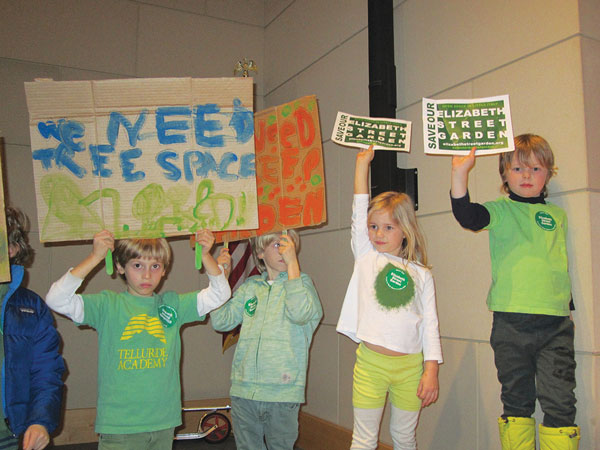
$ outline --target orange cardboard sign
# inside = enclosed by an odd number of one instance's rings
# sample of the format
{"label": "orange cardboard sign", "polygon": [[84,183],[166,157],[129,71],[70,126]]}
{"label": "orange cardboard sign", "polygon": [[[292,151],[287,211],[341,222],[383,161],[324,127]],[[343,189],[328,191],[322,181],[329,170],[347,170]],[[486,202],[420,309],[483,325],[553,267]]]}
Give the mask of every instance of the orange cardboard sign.
{"label": "orange cardboard sign", "polygon": [[322,144],[317,101],[315,96],[306,96],[285,104],[256,113],[254,119],[258,213],[259,228],[254,230],[230,231],[217,234],[217,241],[235,241],[258,235],[277,232],[288,229],[307,227],[318,225],[326,221],[326,202]]}

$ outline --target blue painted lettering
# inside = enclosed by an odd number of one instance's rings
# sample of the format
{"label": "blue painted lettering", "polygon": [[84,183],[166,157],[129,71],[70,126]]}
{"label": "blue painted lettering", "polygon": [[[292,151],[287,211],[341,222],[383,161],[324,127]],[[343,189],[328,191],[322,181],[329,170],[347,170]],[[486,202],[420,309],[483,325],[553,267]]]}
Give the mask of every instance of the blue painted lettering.
{"label": "blue painted lettering", "polygon": [[194,121],[196,142],[198,145],[211,148],[224,146],[224,135],[215,135],[207,136],[206,133],[218,131],[222,129],[221,124],[216,120],[206,120],[206,114],[217,114],[220,110],[216,104],[208,104],[204,105],[199,105],[195,106],[194,111],[195,116]]}
{"label": "blue painted lettering", "polygon": [[142,155],[142,151],[138,148],[128,150],[124,151],[119,155],[122,174],[124,181],[128,182],[132,182],[141,180],[145,178],[145,173],[141,171],[134,172],[134,163],[130,160],[138,158]]}
{"label": "blue painted lettering", "polygon": [[172,130],[179,130],[184,131],[190,129],[190,125],[188,120],[179,120],[165,121],[165,116],[190,116],[191,112],[190,107],[162,107],[156,109],[156,128],[159,142],[164,145],[168,145],[176,143],[184,143],[188,141],[185,134],[168,134],[166,133]]}
{"label": "blue painted lettering", "polygon": [[140,131],[145,122],[148,111],[146,110],[142,110],[136,122],[133,126],[129,120],[119,112],[111,112],[106,132],[107,132],[107,139],[112,146],[115,146],[119,133],[119,129],[121,125],[126,129],[130,146],[135,147],[140,136]]}

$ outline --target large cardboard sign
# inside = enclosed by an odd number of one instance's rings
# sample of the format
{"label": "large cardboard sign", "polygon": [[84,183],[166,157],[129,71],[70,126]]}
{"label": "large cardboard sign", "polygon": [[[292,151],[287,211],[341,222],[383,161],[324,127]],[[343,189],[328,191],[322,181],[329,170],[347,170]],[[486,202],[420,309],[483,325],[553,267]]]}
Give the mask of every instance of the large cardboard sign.
{"label": "large cardboard sign", "polygon": [[475,99],[443,100],[436,100],[423,98],[422,104],[423,126],[423,136],[426,154],[464,155],[470,151],[473,146],[477,148],[477,154],[492,154],[510,151],[514,150],[514,144],[509,101],[508,95]]}
{"label": "large cardboard sign", "polygon": [[255,114],[255,144],[259,226],[257,230],[221,233],[217,235],[217,241],[235,241],[258,235],[276,232],[289,229],[314,226],[326,222],[326,202],[322,144],[317,101],[315,96],[306,96],[282,105],[259,112]]}
{"label": "large cardboard sign", "polygon": [[375,150],[386,150],[410,152],[411,126],[412,122],[398,119],[357,116],[341,112],[338,112],[331,137],[331,140],[341,145],[360,148],[368,148],[371,144]]}
{"label": "large cardboard sign", "polygon": [[41,81],[25,83],[30,119],[30,131],[41,242],[88,239],[103,228],[109,229],[117,238],[170,236],[189,234],[200,228],[219,230],[258,228],[255,170],[253,107],[253,87],[251,78],[219,78],[215,79],[163,78],[65,82]]}

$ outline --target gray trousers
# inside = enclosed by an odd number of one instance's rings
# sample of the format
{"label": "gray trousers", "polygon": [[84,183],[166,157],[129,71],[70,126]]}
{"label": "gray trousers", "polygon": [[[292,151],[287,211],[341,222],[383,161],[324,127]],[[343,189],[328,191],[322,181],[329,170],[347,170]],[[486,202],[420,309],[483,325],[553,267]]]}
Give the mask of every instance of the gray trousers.
{"label": "gray trousers", "polygon": [[492,332],[490,342],[493,349],[498,378],[502,386],[501,399],[504,406],[503,417],[531,417],[535,410],[536,397],[544,414],[543,423],[545,427],[560,427],[575,426],[575,393],[574,324],[569,317],[516,313],[494,312]]}

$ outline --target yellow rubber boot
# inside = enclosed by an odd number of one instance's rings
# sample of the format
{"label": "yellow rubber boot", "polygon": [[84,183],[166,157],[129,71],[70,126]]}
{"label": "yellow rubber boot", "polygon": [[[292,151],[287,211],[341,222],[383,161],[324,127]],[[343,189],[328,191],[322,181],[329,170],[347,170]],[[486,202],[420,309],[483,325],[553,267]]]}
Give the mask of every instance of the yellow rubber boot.
{"label": "yellow rubber boot", "polygon": [[540,450],[577,450],[579,446],[580,434],[580,428],[576,426],[570,427],[559,427],[561,428],[546,427],[541,424],[539,425],[540,443]]}
{"label": "yellow rubber boot", "polygon": [[535,422],[534,418],[516,417],[501,418],[498,419],[499,432],[502,448],[502,450],[535,450]]}

